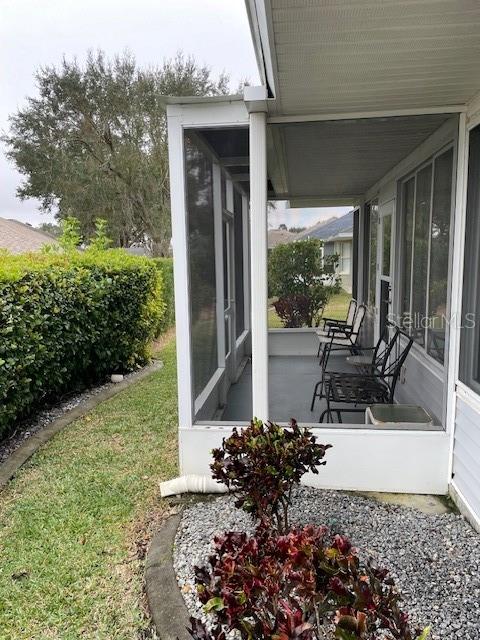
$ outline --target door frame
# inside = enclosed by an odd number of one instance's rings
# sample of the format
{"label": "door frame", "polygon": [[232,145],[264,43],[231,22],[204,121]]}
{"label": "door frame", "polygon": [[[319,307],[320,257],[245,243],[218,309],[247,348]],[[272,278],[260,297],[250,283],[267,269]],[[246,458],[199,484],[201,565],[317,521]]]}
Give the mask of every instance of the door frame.
{"label": "door frame", "polygon": [[[382,282],[388,283],[389,289],[389,299],[387,317],[391,317],[393,308],[394,292],[394,273],[395,221],[396,199],[393,197],[386,201],[379,203],[378,208],[377,249],[376,274],[375,301],[375,313],[374,336],[376,343],[380,336],[381,308],[382,301],[381,294]],[[391,216],[390,231],[390,246],[389,275],[383,274],[383,256],[384,230],[385,218]]]}
{"label": "door frame", "polygon": [[[225,336],[225,344],[224,363],[227,386],[235,382],[236,376],[236,339],[235,334],[236,320],[235,297],[235,266],[234,221],[233,182],[227,179],[226,184],[226,205],[222,212],[222,267],[227,277],[226,298],[225,295],[225,284],[224,282],[223,301],[223,324]],[[225,322],[228,322],[228,329],[225,329]],[[224,233],[226,229],[226,238],[224,238]],[[226,271],[225,268],[225,258],[226,260]]]}

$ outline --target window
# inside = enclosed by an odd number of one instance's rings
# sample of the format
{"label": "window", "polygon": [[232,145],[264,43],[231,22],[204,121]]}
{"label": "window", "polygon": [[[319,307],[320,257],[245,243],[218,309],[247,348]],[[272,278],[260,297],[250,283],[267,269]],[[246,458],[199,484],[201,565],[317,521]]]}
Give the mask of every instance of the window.
{"label": "window", "polygon": [[388,277],[390,276],[391,243],[391,237],[392,215],[385,215],[382,219],[382,258],[381,275]]}
{"label": "window", "polygon": [[360,215],[360,211],[358,208],[353,215],[353,227],[352,256],[353,260],[352,267],[352,297],[357,299],[358,295],[358,290],[359,284],[358,280],[359,274],[358,270],[359,252],[359,235]]}
{"label": "window", "polygon": [[242,334],[245,328],[245,324],[244,287],[244,268],[243,245],[243,206],[241,194],[235,190],[234,193],[234,240],[235,250],[234,254],[235,260],[235,313],[236,335],[237,339]]}
{"label": "window", "polygon": [[375,201],[370,204],[369,209],[369,267],[368,271],[369,275],[368,286],[368,305],[371,309],[375,306],[376,292],[377,253],[378,216],[378,202]]}
{"label": "window", "polygon": [[431,161],[418,170],[401,185],[402,201],[403,242],[402,263],[402,316],[404,325],[417,343],[431,356],[440,363],[444,364],[446,324],[446,315],[452,197],[453,148],[451,148],[437,156]]}
{"label": "window", "polygon": [[336,252],[339,257],[339,265],[338,269],[340,274],[350,274],[351,268],[351,241],[346,241],[344,242],[338,242],[336,248]]}
{"label": "window", "polygon": [[466,226],[463,289],[462,327],[460,357],[460,379],[476,392],[480,394],[480,325],[479,321],[480,313],[480,201],[480,125],[470,132],[468,178],[466,212]]}
{"label": "window", "polygon": [[185,143],[186,201],[187,205],[190,293],[193,384],[194,394],[197,398],[218,368],[216,310],[216,286],[213,193],[213,181],[212,162],[202,149],[195,136],[185,132]]}

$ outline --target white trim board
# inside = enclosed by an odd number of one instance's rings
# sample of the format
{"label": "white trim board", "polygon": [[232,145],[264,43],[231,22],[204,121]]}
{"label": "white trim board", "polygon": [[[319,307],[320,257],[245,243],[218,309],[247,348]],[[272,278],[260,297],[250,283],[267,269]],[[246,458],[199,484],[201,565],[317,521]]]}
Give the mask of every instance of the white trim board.
{"label": "white trim board", "polygon": [[467,520],[471,524],[474,529],[480,533],[480,519],[471,508],[469,504],[460,490],[456,484],[454,480],[452,480],[449,485],[449,494],[451,498],[461,513]]}
{"label": "white trim board", "polygon": [[375,111],[334,112],[321,114],[293,115],[275,115],[269,116],[267,120],[268,124],[294,123],[324,121],[345,120],[396,117],[422,115],[445,114],[453,114],[465,112],[467,109],[467,105],[449,105],[441,107],[435,106],[422,108]]}

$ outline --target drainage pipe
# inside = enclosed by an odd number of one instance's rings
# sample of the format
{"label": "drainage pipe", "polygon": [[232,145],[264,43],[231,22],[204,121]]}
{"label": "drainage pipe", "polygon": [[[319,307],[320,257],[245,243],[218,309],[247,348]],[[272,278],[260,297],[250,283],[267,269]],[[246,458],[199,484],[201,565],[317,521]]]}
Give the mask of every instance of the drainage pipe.
{"label": "drainage pipe", "polygon": [[208,476],[194,475],[185,475],[168,481],[160,482],[160,489],[161,497],[165,497],[185,493],[225,493],[228,491],[227,487]]}

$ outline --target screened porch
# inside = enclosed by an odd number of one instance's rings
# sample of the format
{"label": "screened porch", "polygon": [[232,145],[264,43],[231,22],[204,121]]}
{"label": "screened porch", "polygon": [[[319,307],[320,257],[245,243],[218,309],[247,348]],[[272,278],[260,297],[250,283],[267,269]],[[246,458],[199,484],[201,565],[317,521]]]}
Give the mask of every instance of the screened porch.
{"label": "screened porch", "polygon": [[[330,439],[350,437],[348,448],[358,448],[359,437],[376,443],[378,457],[389,451],[380,466],[399,465],[391,433],[399,433],[399,446],[416,448],[405,478],[386,481],[392,490],[425,489],[427,483],[444,483],[449,439],[445,430],[447,409],[449,312],[458,128],[458,114],[444,113],[306,121],[268,117],[255,100],[232,99],[169,105],[169,125],[179,378],[180,428],[186,470],[204,465],[205,452],[226,431],[255,417],[286,423],[292,418],[322,432]],[[399,373],[393,403],[422,407],[432,419],[430,427],[398,423],[381,429],[365,422],[365,411],[341,414],[343,419],[318,422],[326,401],[319,397],[311,411],[312,394],[322,372],[317,355],[319,341],[316,327],[268,329],[267,235],[269,202],[287,200],[291,208],[342,205],[353,209],[352,297],[367,308],[358,341],[359,352],[376,344],[389,322],[403,330],[414,343]],[[332,372],[358,373],[347,360],[350,350],[331,356],[328,367]],[[436,470],[428,481],[414,469],[421,461]]]}

